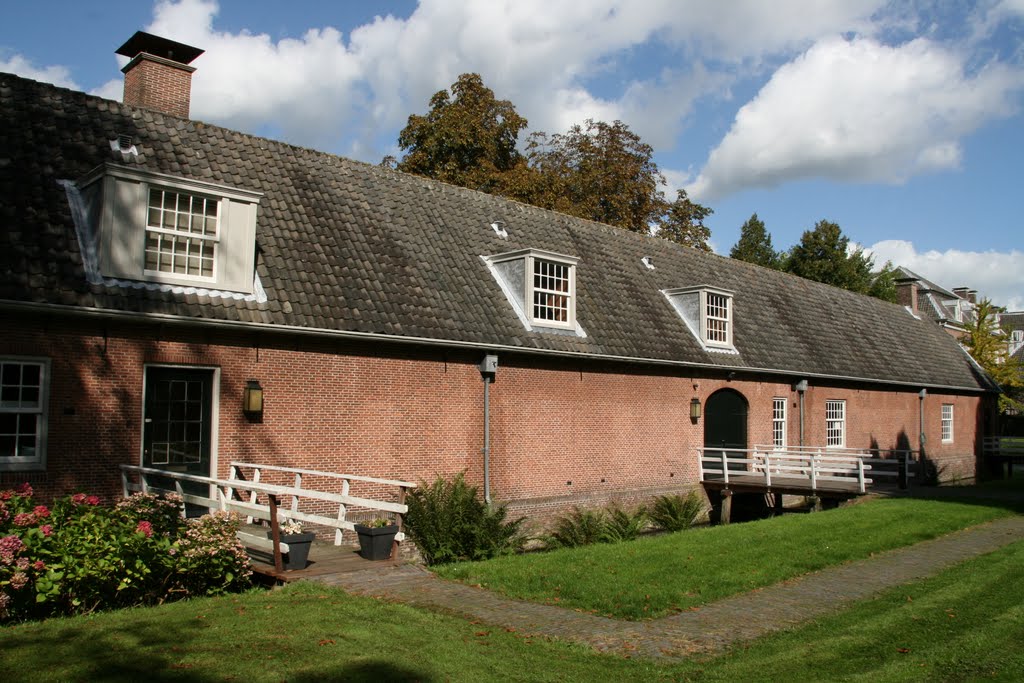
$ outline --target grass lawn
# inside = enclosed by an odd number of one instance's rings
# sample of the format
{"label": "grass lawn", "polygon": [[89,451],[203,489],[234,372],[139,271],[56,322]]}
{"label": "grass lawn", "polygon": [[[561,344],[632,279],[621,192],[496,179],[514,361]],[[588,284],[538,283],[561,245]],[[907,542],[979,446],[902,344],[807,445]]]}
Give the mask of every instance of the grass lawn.
{"label": "grass lawn", "polygon": [[929,580],[903,586],[832,617],[738,647],[719,656],[673,663],[653,663],[596,654],[584,648],[533,638],[453,617],[346,595],[341,591],[302,583],[271,592],[190,601],[163,606],[0,628],[4,682],[72,680],[133,681],[425,681],[770,681],[867,680],[871,681],[1024,680],[1024,594],[1021,590],[1024,542],[950,569]]}
{"label": "grass lawn", "polygon": [[482,562],[447,565],[436,569],[441,576],[487,587],[512,597],[566,606],[624,619],[642,619],[660,616],[761,587],[816,570],[930,538],[1013,513],[999,505],[911,499],[880,499],[812,515],[791,515],[723,527],[708,527],[642,538],[636,541],[513,556]]}

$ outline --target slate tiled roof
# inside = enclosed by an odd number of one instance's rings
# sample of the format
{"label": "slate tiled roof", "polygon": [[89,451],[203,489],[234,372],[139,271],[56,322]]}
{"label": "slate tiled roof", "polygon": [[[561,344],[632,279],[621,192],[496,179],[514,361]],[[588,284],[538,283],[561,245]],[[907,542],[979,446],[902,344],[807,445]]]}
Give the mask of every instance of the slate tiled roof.
{"label": "slate tiled roof", "polygon": [[[177,316],[185,318],[314,329],[332,333],[372,333],[402,339],[508,349],[781,372],[795,376],[829,376],[977,390],[989,387],[952,338],[931,321],[913,319],[902,307],[657,239],[354,161],[0,74],[0,300]],[[145,169],[264,193],[257,221],[258,273],[267,297],[265,303],[87,284],[66,194],[57,181],[80,179],[103,162],[123,162],[108,142],[120,134],[132,135],[140,154],[135,163]],[[480,257],[533,247],[577,257],[577,317],[588,336],[526,332]],[[734,355],[705,352],[659,290],[706,284],[735,291]],[[510,236],[501,240],[488,225],[502,220]],[[639,259],[650,255],[657,268],[649,271]]]}

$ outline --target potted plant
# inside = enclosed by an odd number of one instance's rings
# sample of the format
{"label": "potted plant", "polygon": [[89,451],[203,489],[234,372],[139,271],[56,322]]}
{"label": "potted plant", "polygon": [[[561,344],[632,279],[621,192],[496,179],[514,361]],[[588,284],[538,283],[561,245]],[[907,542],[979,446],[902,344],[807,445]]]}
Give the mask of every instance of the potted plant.
{"label": "potted plant", "polygon": [[[301,570],[307,566],[311,544],[315,538],[315,534],[311,532],[303,532],[301,522],[290,519],[280,525],[280,541],[288,545],[289,551],[283,557],[285,570]],[[273,532],[268,532],[270,538]]]}
{"label": "potted plant", "polygon": [[394,539],[398,531],[398,526],[390,520],[383,518],[376,518],[371,520],[355,524],[355,529],[359,538],[361,556],[369,560],[385,560],[390,559]]}

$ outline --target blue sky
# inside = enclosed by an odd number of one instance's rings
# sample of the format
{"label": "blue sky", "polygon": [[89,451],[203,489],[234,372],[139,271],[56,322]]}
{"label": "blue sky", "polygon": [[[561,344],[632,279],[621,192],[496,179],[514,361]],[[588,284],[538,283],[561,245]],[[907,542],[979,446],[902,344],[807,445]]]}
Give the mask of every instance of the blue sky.
{"label": "blue sky", "polygon": [[716,211],[709,221],[715,250],[726,254],[752,212],[764,220],[777,248],[790,248],[819,218],[837,221],[850,238],[873,251],[879,263],[891,259],[949,288],[966,285],[1014,310],[1024,309],[1020,160],[1024,150],[1024,0],[889,3],[876,0],[637,0],[568,0],[349,2],[255,2],[198,0],[51,2],[6,4],[0,35],[0,70],[120,100],[122,87],[116,48],[139,28],[203,48],[193,83],[192,117],[371,162],[397,152],[394,141],[409,114],[425,112],[429,96],[466,72],[477,71],[500,98],[511,100],[533,129],[557,133],[586,118],[621,119],[653,146],[671,197],[679,186]]}

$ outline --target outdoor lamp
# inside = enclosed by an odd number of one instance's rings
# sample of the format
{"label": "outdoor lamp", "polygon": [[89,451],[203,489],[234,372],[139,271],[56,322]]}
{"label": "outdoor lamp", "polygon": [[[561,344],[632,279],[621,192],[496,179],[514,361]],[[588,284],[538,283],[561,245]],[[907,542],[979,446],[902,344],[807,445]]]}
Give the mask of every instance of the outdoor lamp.
{"label": "outdoor lamp", "polygon": [[258,419],[262,417],[263,409],[263,390],[258,380],[248,380],[243,394],[243,412],[249,419]]}
{"label": "outdoor lamp", "polygon": [[690,417],[694,420],[698,420],[701,416],[701,403],[699,398],[693,397],[690,403]]}

